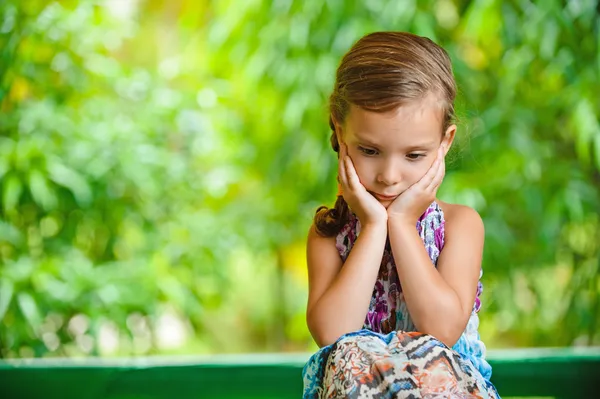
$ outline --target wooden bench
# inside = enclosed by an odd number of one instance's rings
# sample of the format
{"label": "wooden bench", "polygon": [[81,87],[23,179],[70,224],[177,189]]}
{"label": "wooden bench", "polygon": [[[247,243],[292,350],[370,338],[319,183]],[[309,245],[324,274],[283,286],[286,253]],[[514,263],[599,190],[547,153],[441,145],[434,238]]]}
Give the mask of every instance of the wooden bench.
{"label": "wooden bench", "polygon": [[[296,399],[301,397],[302,390],[301,371],[310,354],[259,354],[255,355],[221,355],[201,357],[162,357],[111,359],[17,359],[0,361],[0,398],[49,398],[74,399],[99,398],[122,399],[230,399]],[[489,351],[488,359],[493,368],[492,379],[503,399],[511,397],[600,398],[600,347],[588,348],[578,348],[524,349]]]}

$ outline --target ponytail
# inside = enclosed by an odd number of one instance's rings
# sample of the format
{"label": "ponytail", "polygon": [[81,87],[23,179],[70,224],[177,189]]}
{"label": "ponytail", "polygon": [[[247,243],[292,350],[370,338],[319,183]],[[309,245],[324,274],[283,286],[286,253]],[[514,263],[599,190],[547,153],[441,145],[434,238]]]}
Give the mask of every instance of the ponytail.
{"label": "ponytail", "polygon": [[320,206],[316,211],[314,218],[314,222],[317,233],[325,237],[333,237],[338,234],[349,219],[350,215],[350,210],[342,195],[339,195],[333,208],[328,208],[325,206]]}

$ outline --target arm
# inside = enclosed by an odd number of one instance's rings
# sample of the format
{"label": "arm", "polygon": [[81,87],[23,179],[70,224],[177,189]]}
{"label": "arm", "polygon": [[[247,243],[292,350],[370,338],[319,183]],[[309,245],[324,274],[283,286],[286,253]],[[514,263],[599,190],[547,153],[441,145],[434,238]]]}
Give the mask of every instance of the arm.
{"label": "arm", "polygon": [[387,233],[387,226],[383,224],[364,226],[342,268],[342,261],[335,245],[335,237],[321,237],[312,225],[308,235],[307,250],[307,257],[309,280],[309,293],[307,311],[307,322],[309,330],[319,347],[331,344],[344,334],[360,329],[364,323],[383,254]]}
{"label": "arm", "polygon": [[405,220],[389,219],[390,242],[396,265],[410,315],[418,330],[434,336],[450,347],[454,345],[466,327],[474,303],[481,264],[484,238],[484,227],[481,219],[477,212],[465,206],[448,206],[445,230],[445,244],[438,260],[437,270],[432,263],[415,228],[414,223],[406,223]]}

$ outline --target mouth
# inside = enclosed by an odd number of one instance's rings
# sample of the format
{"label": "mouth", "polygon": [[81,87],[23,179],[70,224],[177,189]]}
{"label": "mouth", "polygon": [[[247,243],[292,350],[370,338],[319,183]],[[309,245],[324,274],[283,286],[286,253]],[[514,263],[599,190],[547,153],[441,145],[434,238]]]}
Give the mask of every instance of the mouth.
{"label": "mouth", "polygon": [[378,200],[383,201],[391,201],[395,199],[399,195],[387,196],[376,193],[373,193],[373,194]]}

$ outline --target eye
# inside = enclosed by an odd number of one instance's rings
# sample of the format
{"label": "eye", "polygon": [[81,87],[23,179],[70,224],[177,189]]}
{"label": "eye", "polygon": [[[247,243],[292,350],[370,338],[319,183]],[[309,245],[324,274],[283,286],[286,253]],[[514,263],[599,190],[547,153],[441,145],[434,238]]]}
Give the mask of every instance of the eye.
{"label": "eye", "polygon": [[410,153],[405,156],[411,160],[416,160],[420,158],[425,156],[425,154]]}
{"label": "eye", "polygon": [[361,146],[358,147],[359,151],[360,151],[366,155],[371,156],[377,155],[378,153],[378,151],[373,149],[366,148]]}

